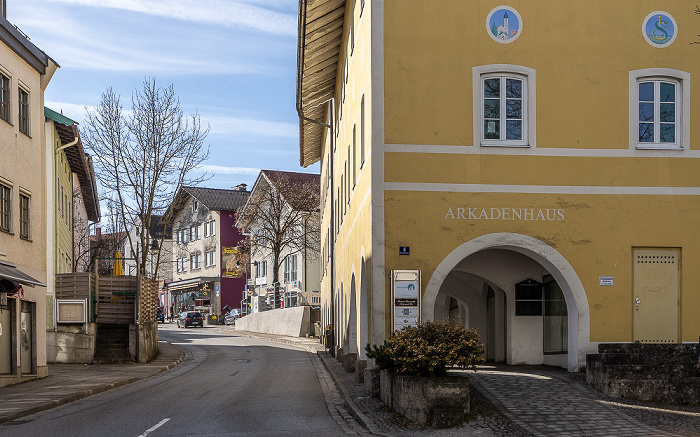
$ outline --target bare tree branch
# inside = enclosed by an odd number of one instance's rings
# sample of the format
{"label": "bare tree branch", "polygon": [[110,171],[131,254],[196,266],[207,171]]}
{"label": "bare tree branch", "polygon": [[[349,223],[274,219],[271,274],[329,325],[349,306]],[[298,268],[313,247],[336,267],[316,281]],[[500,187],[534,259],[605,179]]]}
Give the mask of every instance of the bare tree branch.
{"label": "bare tree branch", "polygon": [[[140,229],[135,242],[129,234],[128,241],[132,254],[136,254],[138,273],[157,278],[160,264],[160,250],[165,235],[161,236],[161,243],[154,254],[148,231],[156,223],[151,223],[152,215],[163,215],[182,185],[196,185],[206,179],[206,175],[192,178],[189,174],[209,156],[209,148],[203,144],[210,129],[202,129],[198,113],[186,118],[172,85],[165,88],[158,87],[154,78],[144,80],[142,89],[134,92],[131,99],[131,113],[125,113],[122,109],[120,97],[110,88],[102,96],[101,102],[92,112],[88,110],[84,141],[95,157],[96,175],[104,188],[115,195],[122,227],[126,230],[138,225]],[[155,271],[147,272],[148,259],[151,255],[156,257]],[[173,217],[164,217],[162,223],[166,230],[171,228]]]}

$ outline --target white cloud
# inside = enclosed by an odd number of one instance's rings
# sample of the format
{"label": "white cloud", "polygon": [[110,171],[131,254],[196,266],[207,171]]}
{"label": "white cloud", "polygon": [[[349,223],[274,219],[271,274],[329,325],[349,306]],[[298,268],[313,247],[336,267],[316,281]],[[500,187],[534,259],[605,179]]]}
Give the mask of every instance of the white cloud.
{"label": "white cloud", "polygon": [[230,167],[214,165],[207,165],[205,164],[200,166],[196,169],[203,172],[218,174],[237,175],[250,175],[257,176],[260,171],[260,168],[240,167]]}
{"label": "white cloud", "polygon": [[265,2],[212,0],[172,0],[168,1],[158,0],[56,0],[63,3],[100,8],[117,9],[177,19],[225,26],[229,27],[244,26],[264,32],[283,35],[295,35],[297,20],[296,14],[278,12],[259,6],[255,3],[265,4]]}
{"label": "white cloud", "polygon": [[268,137],[289,138],[296,138],[298,134],[298,125],[293,123],[279,122],[252,119],[218,116],[201,116],[202,124],[210,124],[210,133],[214,134],[235,135],[235,136],[248,135]]}

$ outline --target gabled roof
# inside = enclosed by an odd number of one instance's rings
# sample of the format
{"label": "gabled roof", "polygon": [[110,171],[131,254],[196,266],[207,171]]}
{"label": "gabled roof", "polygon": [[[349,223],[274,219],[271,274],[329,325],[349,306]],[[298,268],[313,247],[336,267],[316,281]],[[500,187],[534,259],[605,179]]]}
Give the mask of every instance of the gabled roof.
{"label": "gabled roof", "polygon": [[76,122],[54,111],[49,108],[45,107],[44,112],[45,117],[53,121],[59,136],[60,140],[62,146],[70,144],[77,140],[75,144],[64,149],[67,158],[72,172],[76,173],[78,177],[88,219],[93,222],[98,222],[100,219],[99,201],[97,191],[95,178],[90,157],[84,153],[84,149]]}
{"label": "gabled roof", "polygon": [[320,174],[293,172],[270,170],[261,170],[261,173],[275,189],[281,193],[287,203],[296,210],[309,211],[314,211],[319,208],[320,200]]}
{"label": "gabled roof", "polygon": [[326,120],[326,102],[334,96],[344,28],[346,0],[299,0],[299,21],[297,51],[297,70],[296,107],[300,120],[300,165],[306,167],[320,160],[323,137],[325,128],[322,123],[328,124]]}
{"label": "gabled roof", "polygon": [[219,211],[236,211],[244,206],[250,194],[250,191],[227,189],[221,189],[183,186],[177,194],[165,214],[166,215],[175,213],[181,209],[187,196],[191,196],[210,210]]}
{"label": "gabled roof", "polygon": [[250,193],[249,191],[244,191],[225,189],[204,188],[196,187],[183,187],[183,190],[199,201],[211,210],[222,211],[235,211],[243,207]]}

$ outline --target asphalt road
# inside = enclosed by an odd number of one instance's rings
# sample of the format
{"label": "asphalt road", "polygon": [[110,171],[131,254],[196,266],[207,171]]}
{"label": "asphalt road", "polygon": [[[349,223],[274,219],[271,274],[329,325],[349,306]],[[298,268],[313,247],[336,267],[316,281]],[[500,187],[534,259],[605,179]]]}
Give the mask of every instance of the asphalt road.
{"label": "asphalt road", "polygon": [[326,436],[345,435],[337,422],[331,417],[309,353],[293,347],[256,339],[216,334],[214,329],[202,328],[176,329],[170,327],[159,331],[159,338],[176,344],[186,352],[186,357],[181,365],[165,373],[13,422],[11,426],[0,427],[0,436],[56,436],[87,437],[130,436],[137,437],[154,436],[298,436],[303,435]]}

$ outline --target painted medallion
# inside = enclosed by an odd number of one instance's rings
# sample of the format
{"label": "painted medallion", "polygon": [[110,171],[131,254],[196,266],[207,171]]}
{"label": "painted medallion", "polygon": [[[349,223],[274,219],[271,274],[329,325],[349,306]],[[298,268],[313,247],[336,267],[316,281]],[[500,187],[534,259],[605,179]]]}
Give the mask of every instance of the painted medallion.
{"label": "painted medallion", "polygon": [[506,6],[498,6],[490,11],[487,17],[486,24],[487,31],[490,37],[496,41],[503,44],[515,41],[519,36],[522,31],[522,20],[518,12],[513,8]]}
{"label": "painted medallion", "polygon": [[677,33],[677,26],[675,21],[671,15],[662,11],[656,11],[649,14],[643,22],[642,27],[643,36],[648,43],[655,47],[662,48],[668,46],[675,40]]}

